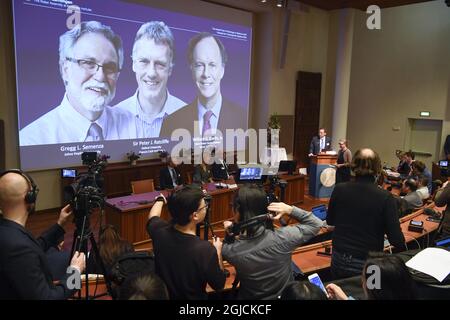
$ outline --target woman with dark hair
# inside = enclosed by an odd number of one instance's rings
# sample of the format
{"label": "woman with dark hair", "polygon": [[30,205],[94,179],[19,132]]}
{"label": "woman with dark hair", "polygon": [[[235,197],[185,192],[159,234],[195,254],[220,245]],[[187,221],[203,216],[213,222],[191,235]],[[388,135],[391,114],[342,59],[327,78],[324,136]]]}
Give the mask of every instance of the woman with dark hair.
{"label": "woman with dark hair", "polygon": [[301,282],[295,281],[288,285],[284,290],[281,296],[281,300],[328,300],[326,294],[317,286],[309,282]]}
{"label": "woman with dark hair", "polygon": [[119,300],[169,300],[169,294],[166,286],[162,279],[155,274],[150,272],[146,272],[135,275],[126,279],[120,287],[119,292]]}
{"label": "woman with dark hair", "polygon": [[[109,274],[113,265],[119,257],[126,253],[134,252],[133,246],[127,241],[122,239],[119,234],[116,228],[112,225],[106,225],[100,229],[99,237],[98,246],[100,258],[101,258],[105,267],[106,272]],[[101,272],[100,267],[98,263],[96,263],[96,267],[97,273]],[[95,259],[95,257],[91,252],[91,256]]]}
{"label": "woman with dark hair", "polygon": [[210,155],[206,152],[205,151],[203,158],[204,158],[202,162],[194,167],[193,182],[194,183],[200,184],[204,184],[213,182],[211,168],[209,164],[211,160]]}
{"label": "woman with dark hair", "polygon": [[[232,233],[232,241],[225,241],[222,250],[223,257],[236,268],[237,276],[240,281],[240,286],[238,298],[243,299],[276,299],[280,296],[287,284],[294,280],[292,267],[291,256],[293,250],[313,237],[318,233],[323,222],[307,211],[279,202],[269,204],[268,198],[263,188],[253,185],[245,185],[236,192],[234,203],[234,225],[229,221],[224,222],[224,226],[228,233]],[[286,214],[302,223],[273,229],[272,220],[278,220]],[[269,210],[273,215],[268,214]]]}
{"label": "woman with dark hair", "polygon": [[[401,259],[396,256],[373,252],[369,256],[363,269],[362,276],[362,285],[366,298],[370,300],[413,300],[417,298],[415,284],[407,268]],[[338,300],[348,300],[349,298],[340,287],[334,284],[329,284],[326,287],[331,299]]]}
{"label": "woman with dark hair", "polygon": [[340,150],[338,152],[337,168],[336,173],[336,184],[344,182],[350,181],[351,176],[351,172],[350,168],[352,160],[352,154],[348,146],[347,140],[343,139],[339,140],[339,146]]}

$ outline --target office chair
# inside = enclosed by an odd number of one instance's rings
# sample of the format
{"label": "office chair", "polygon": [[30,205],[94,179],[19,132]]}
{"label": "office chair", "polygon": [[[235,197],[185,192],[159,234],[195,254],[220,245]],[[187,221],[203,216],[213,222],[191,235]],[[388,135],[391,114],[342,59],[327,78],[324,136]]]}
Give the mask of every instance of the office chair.
{"label": "office chair", "polygon": [[152,179],[143,179],[145,180],[131,181],[132,194],[137,194],[155,191],[154,184],[154,180]]}

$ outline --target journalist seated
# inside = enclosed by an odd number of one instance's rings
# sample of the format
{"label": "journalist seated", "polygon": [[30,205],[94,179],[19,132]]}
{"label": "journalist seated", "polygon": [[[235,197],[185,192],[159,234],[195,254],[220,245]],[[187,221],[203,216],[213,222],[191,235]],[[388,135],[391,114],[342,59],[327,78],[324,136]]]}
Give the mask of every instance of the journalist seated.
{"label": "journalist seated", "polygon": [[119,295],[119,300],[168,300],[169,296],[167,288],[165,284],[162,279],[152,272],[144,272],[130,277],[124,281],[120,288]]}
{"label": "journalist seated", "polygon": [[[361,278],[361,282],[364,293],[365,299],[370,300],[413,300],[417,298],[417,289],[413,279],[403,261],[399,257],[376,252],[371,252],[364,266]],[[346,294],[338,285],[332,283],[325,286],[330,300],[354,300],[354,298]],[[375,274],[373,270],[379,270],[379,278],[374,278]]]}
{"label": "journalist seated", "polygon": [[89,272],[93,273],[102,274],[106,272],[105,276],[109,276],[111,274],[111,270],[118,259],[125,254],[129,253],[134,251],[132,244],[121,238],[116,228],[112,225],[105,225],[100,229],[98,246],[99,250],[99,257],[102,261],[105,270],[102,270],[102,267],[100,261],[96,261],[96,258],[94,252],[91,252],[88,262]]}
{"label": "journalist seated", "polygon": [[[307,211],[286,204],[281,202],[269,204],[267,195],[263,189],[255,185],[241,187],[235,197],[233,205],[235,214],[234,219],[234,224],[228,221],[224,222],[224,226],[228,233],[222,248],[223,258],[236,267],[238,280],[240,280],[239,299],[277,299],[288,284],[294,280],[291,262],[291,255],[293,250],[318,234],[323,222]],[[284,214],[298,220],[301,224],[286,226],[274,229],[272,220],[279,220]],[[268,214],[268,209],[274,216]]]}
{"label": "journalist seated", "polygon": [[403,200],[405,200],[407,204],[407,209],[412,210],[417,209],[421,207],[423,203],[421,197],[419,193],[417,193],[418,186],[418,182],[414,179],[409,178],[403,182],[402,190],[401,190],[403,194],[407,194],[403,197]]}

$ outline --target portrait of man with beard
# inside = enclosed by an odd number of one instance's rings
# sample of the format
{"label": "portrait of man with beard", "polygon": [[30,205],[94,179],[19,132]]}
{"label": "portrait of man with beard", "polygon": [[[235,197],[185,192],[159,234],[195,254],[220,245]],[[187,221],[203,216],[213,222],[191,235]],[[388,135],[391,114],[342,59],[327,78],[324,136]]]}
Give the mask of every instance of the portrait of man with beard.
{"label": "portrait of man with beard", "polygon": [[109,106],[115,95],[117,82],[123,63],[124,57],[122,41],[120,37],[113,32],[111,28],[96,21],[88,21],[80,24],[60,36],[59,47],[59,65],[66,92],[60,105],[45,114],[24,128],[20,132],[20,146],[79,142],[126,139],[135,138],[136,134],[131,113],[117,108],[113,108]]}

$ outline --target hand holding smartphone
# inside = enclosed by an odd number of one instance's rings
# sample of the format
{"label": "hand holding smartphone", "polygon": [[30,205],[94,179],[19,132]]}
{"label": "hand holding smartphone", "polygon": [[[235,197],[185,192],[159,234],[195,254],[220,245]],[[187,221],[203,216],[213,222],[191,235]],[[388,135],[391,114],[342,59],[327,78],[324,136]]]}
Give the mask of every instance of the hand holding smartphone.
{"label": "hand holding smartphone", "polygon": [[328,293],[319,276],[317,273],[315,273],[313,274],[308,276],[308,278],[309,282],[317,286],[326,294],[327,298],[329,298],[329,297]]}

